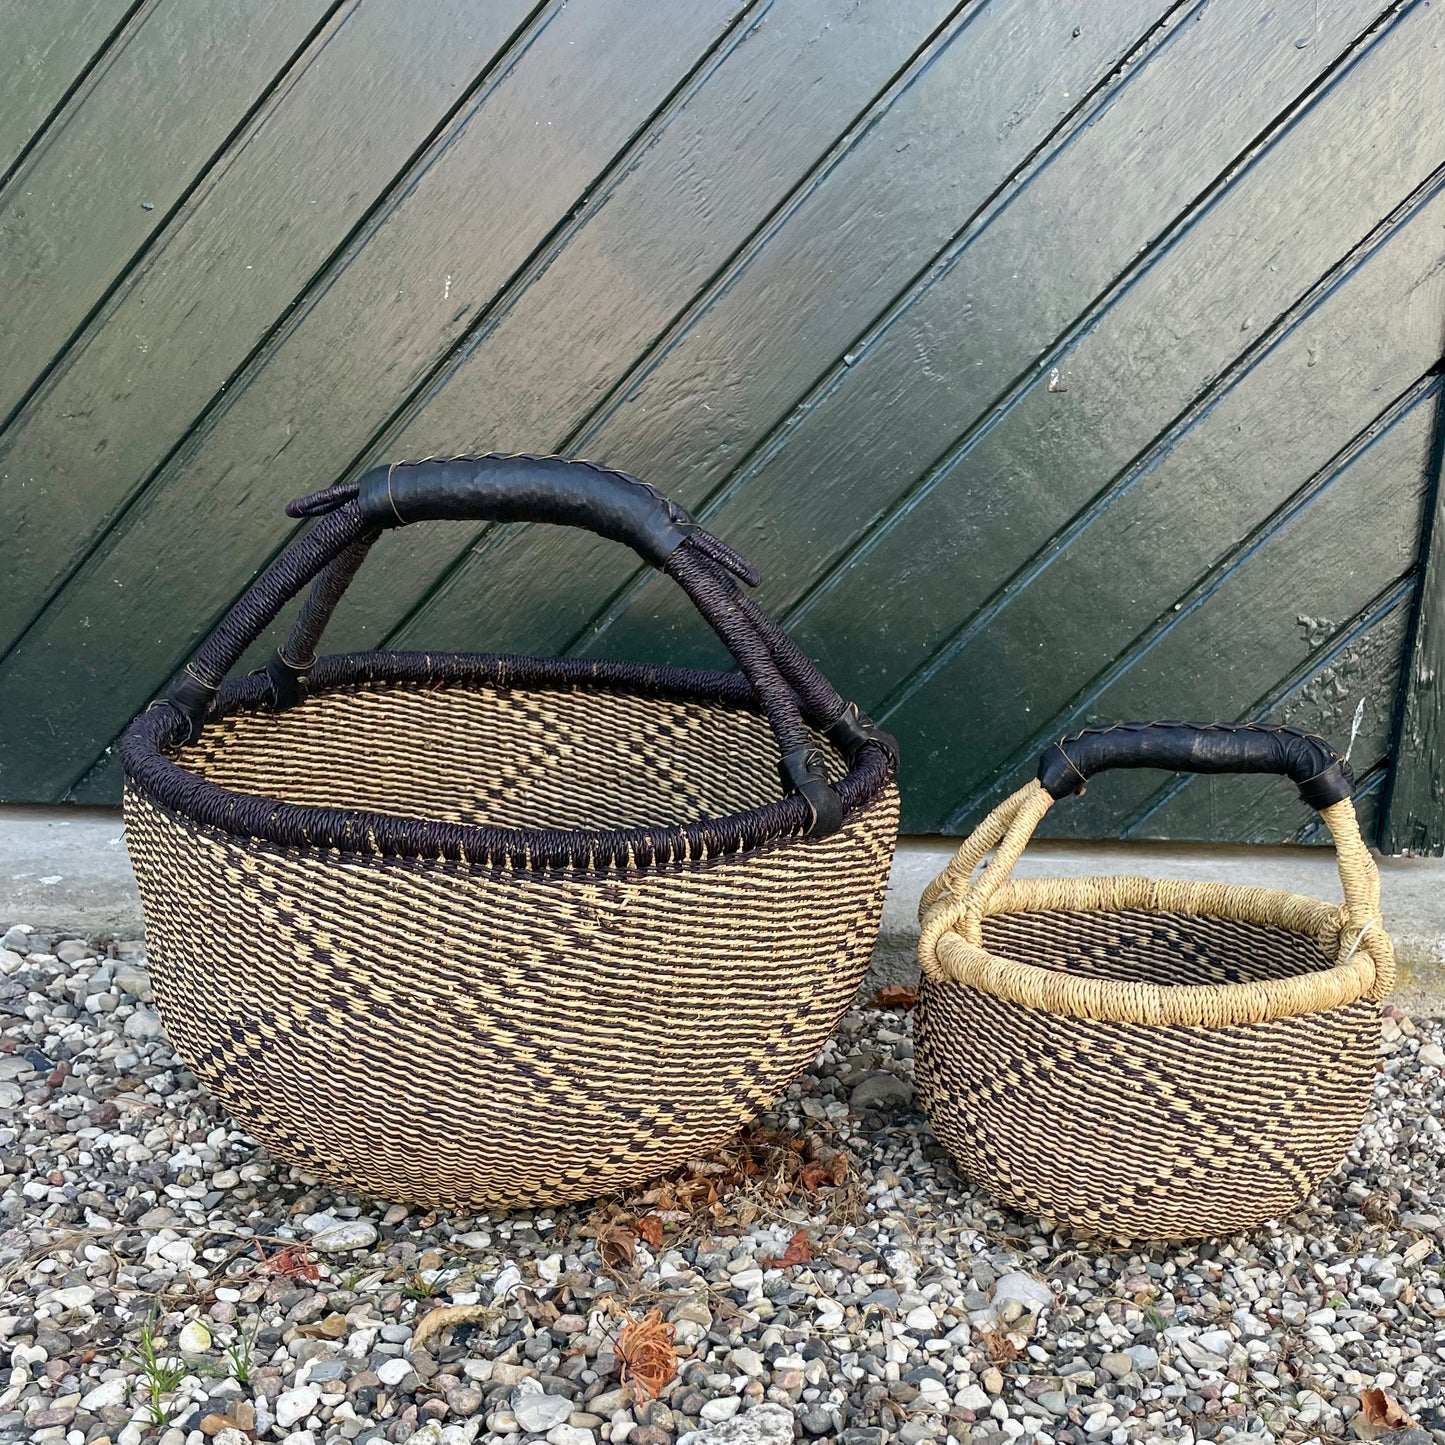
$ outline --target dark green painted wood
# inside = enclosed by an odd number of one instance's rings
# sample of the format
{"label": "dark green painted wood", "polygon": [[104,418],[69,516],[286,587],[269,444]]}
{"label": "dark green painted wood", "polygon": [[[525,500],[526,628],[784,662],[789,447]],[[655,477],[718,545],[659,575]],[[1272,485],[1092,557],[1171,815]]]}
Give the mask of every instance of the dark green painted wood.
{"label": "dark green painted wood", "polygon": [[[36,387],[0,440],[0,512],[14,531],[0,613],[0,687],[16,706],[0,734],[0,797],[109,800],[118,784],[113,738],[288,533],[280,502],[381,457],[478,448],[579,451],[648,475],[765,564],[764,595],[843,684],[903,735],[906,826],[963,829],[1062,730],[1106,715],[1186,713],[1299,722],[1352,742],[1370,827],[1393,774],[1393,728],[1423,730],[1394,706],[1421,579],[1421,536],[1445,330],[1445,99],[1430,67],[1445,40],[1438,3],[1344,0],[1302,16],[1236,0],[737,0],[405,5],[397,0],[209,5],[157,0],[119,18],[74,61],[0,210],[0,267],[15,298],[0,344],[0,401]],[[629,653],[684,660],[713,656],[669,591],[616,549],[561,529],[431,527],[388,537],[332,640]],[[1318,841],[1287,787],[1130,774],[1104,780],[1048,820],[1055,834]],[[1401,772],[1396,796],[1440,800],[1439,746]],[[166,90],[167,55],[198,59]],[[156,212],[130,211],[133,190],[150,190]],[[52,11],[56,35],[82,11]]]}
{"label": "dark green painted wood", "polygon": [[[1397,598],[1402,581],[1413,574],[1419,538],[1432,417],[1439,389],[1435,380],[1413,389],[1249,537],[1115,662],[1108,679],[1062,723],[1061,732],[1116,718],[1177,716],[1256,720],[1272,716],[1279,692],[1307,691],[1338,642],[1376,618],[1383,597]],[[1358,675],[1333,662],[1328,673],[1337,706],[1326,716],[1322,691],[1314,726],[1344,748],[1360,705],[1361,736],[1382,741],[1374,757],[1362,743],[1368,763],[1387,752],[1395,705],[1393,674],[1380,685],[1376,669]],[[1110,789],[1094,788],[1067,810],[1055,810],[1047,821],[1059,836],[1113,836],[1126,828],[1160,787],[1156,774],[1124,773]],[[1031,757],[1008,779],[1011,786],[1033,770]]]}
{"label": "dark green painted wood", "polygon": [[[606,7],[558,6],[473,109],[408,186],[403,202],[378,219],[356,254],[363,258],[316,288],[320,298],[348,286],[340,313],[318,306],[280,341],[284,356],[312,316],[319,316],[317,349],[303,348],[323,370],[323,387],[295,411],[268,384],[263,396],[280,415],[242,403],[225,408],[190,439],[173,466],[112,533],[105,545],[0,668],[0,677],[46,676],[60,655],[86,686],[76,692],[64,729],[54,730],[55,715],[0,739],[0,781],[22,756],[46,789],[62,795],[145,699],[151,682],[128,665],[127,639],[140,627],[148,654],[166,656],[168,669],[244,582],[285,526],[279,511],[287,498],[314,484],[304,470],[252,500],[266,479],[242,468],[261,444],[280,454],[334,385],[351,377],[370,394],[375,375],[353,370],[345,327],[366,314],[375,328],[373,346],[389,342],[397,371],[425,364],[409,346],[413,322],[441,328],[440,347],[459,309],[482,306],[572,207],[578,194],[742,12],[740,0],[714,0],[689,7],[685,21],[659,24],[660,11],[632,5],[625,25]],[[436,209],[455,195],[471,196],[474,208],[457,231],[456,269],[468,276],[459,296],[446,298],[446,275],[434,275],[407,306],[396,294],[398,276],[417,276],[436,249]],[[121,614],[105,606],[115,592],[143,582],[158,569],[169,584],[153,609],[142,596]],[[222,442],[215,454],[206,450],[213,434]],[[301,384],[288,365],[282,379]]]}
{"label": "dark green painted wood", "polygon": [[[1258,715],[1258,721],[1302,728],[1337,740],[1342,750],[1348,746],[1359,783],[1357,810],[1367,836],[1374,827],[1380,790],[1365,785],[1378,773],[1391,748],[1392,700],[1402,661],[1412,589],[1407,585],[1393,589],[1378,607],[1323,648],[1319,667]],[[1317,815],[1301,802],[1294,787],[1286,781],[1229,777],[1186,778],[1159,790],[1123,836],[1142,839],[1195,838],[1224,842],[1330,841],[1317,826]],[[1357,733],[1354,729],[1355,714],[1362,699],[1366,704]]]}
{"label": "dark green painted wood", "polygon": [[[1277,11],[1256,26],[1253,0],[1211,6],[1180,26],[1112,92],[1105,107],[973,236],[945,274],[929,276],[881,331],[851,347],[852,363],[833,370],[795,412],[786,431],[734,479],[706,515],[719,534],[739,538],[767,576],[762,596],[777,610],[796,605],[832,562],[906,495],[909,506],[880,565],[840,572],[821,618],[801,614],[810,647],[822,647],[842,689],[875,702],[930,647],[929,624],[945,637],[964,602],[952,575],[963,570],[965,595],[1008,556],[1002,539],[968,535],[1005,507],[985,501],[1002,482],[1009,515],[1019,527],[1031,517],[1030,477],[1004,479],[980,468],[946,478],[931,509],[913,485],[964,432],[1008,405],[1010,380],[1048,398],[1044,409],[1024,404],[1009,422],[1050,454],[1045,514],[1055,519],[1085,487],[1096,458],[1074,455],[1058,412],[1080,406],[1084,379],[1068,400],[1049,392],[1039,363],[1085,318],[1091,301],[1149,250],[1241,150],[1309,85],[1368,21],[1373,5],[1331,6],[1327,31],[1301,50],[1296,15]],[[656,624],[682,625],[683,609],[653,580],[588,649],[627,655]],[[1158,355],[1157,329],[1131,306],[1112,329],[1130,332],[1121,357],[1099,358],[1088,368],[1104,376]],[[1232,356],[1238,337],[1223,327],[1197,324],[1212,311],[1181,296],[1173,302],[1189,312],[1179,334]],[[1129,423],[1143,421],[1178,375],[1172,354],[1164,376],[1128,379],[1155,394],[1130,408]],[[1307,283],[1336,252],[1306,244],[1300,257],[1281,257],[1281,269]],[[1239,263],[1227,277],[1239,289],[1252,288],[1252,275]],[[1059,477],[1058,459],[1066,454],[1069,476]]]}
{"label": "dark green painted wood", "polygon": [[[1050,543],[1040,562],[1001,599],[985,628],[972,630],[945,653],[887,715],[900,735],[914,743],[915,784],[932,802],[914,826],[938,826],[969,811],[969,798],[1025,739],[1038,738],[1134,638],[1236,545],[1439,355],[1439,326],[1427,311],[1433,293],[1445,303],[1445,273],[1438,274],[1440,225],[1445,224],[1445,196],[1436,191],[1313,307],[1294,319],[1228,390],[1212,398],[1205,416],[1155,449],[1090,513],[1089,522]],[[945,711],[952,721],[942,736],[935,721]]]}
{"label": "dark green painted wood", "polygon": [[1433,482],[1420,554],[1425,561],[1403,669],[1400,708],[1394,736],[1395,765],[1384,789],[1381,844],[1387,851],[1434,855],[1445,852],[1445,656],[1445,399],[1437,405],[1433,450],[1426,469]]}
{"label": "dark green painted wood", "polygon": [[0,417],[7,416],[190,187],[209,167],[219,146],[267,90],[330,7],[333,0],[252,0],[220,6],[196,6],[188,0],[164,0],[130,25],[92,77],[85,98],[54,123],[0,196]]}
{"label": "dark green painted wood", "polygon": [[[1122,294],[1116,292],[1057,347],[1039,337],[1041,363],[1023,371],[1013,385],[960,409],[969,427],[941,446],[937,465],[800,606],[796,623],[811,646],[879,708],[897,706],[937,665],[937,656],[1001,601],[1031,565],[1048,565],[1057,534],[1124,474],[1141,452],[1228,378],[1281,314],[1445,158],[1445,95],[1411,84],[1421,44],[1442,30],[1434,9],[1412,11],[1297,116],[1155,253]],[[1383,155],[1378,136],[1354,124],[1356,86],[1379,99],[1383,132],[1413,137]],[[1350,388],[1351,340],[1329,339],[1341,385]],[[973,289],[981,293],[992,277],[985,271]]]}
{"label": "dark green painted wood", "polygon": [[[544,445],[595,456],[648,477],[690,505],[700,505],[793,398],[834,361],[878,309],[885,308],[1018,174],[1091,90],[1105,81],[1157,19],[1159,4],[1117,4],[1094,16],[1082,5],[1011,0],[969,10],[852,129],[847,147],[829,157],[788,205],[741,253],[594,415],[573,407],[552,416]],[[458,645],[479,639],[508,650],[556,651],[566,647],[600,602],[634,572],[625,554],[572,533],[500,528],[395,637],[406,645]],[[423,450],[440,435],[488,436],[467,430],[467,399],[485,384],[490,364],[486,347],[403,441]],[[425,577],[438,560],[455,557],[455,540],[439,555],[421,534],[405,540]],[[659,647],[656,632],[643,645],[648,655]]]}
{"label": "dark green painted wood", "polygon": [[10,646],[256,345],[263,341],[306,285],[506,42],[527,11],[526,0],[479,7],[458,0],[416,6],[389,0],[353,0],[316,41],[85,334],[57,372],[0,441],[0,522],[12,537],[7,586],[0,593],[0,647]]}
{"label": "dark green painted wood", "polygon": [[28,146],[35,143],[71,93],[82,86],[132,12],[143,12],[147,7],[128,0],[70,0],[64,4],[26,0],[5,0],[3,11],[3,44],[0,48],[0,176],[8,175]]}
{"label": "dark green painted wood", "polygon": [[[655,11],[640,10],[631,29],[605,7],[570,9],[356,250],[172,467],[138,514],[124,548],[138,561],[150,549],[163,558],[222,505],[243,534],[227,570],[195,577],[198,607],[218,609],[278,537],[278,510],[366,438],[414,415],[411,396],[439,370],[449,375],[482,337],[492,362],[450,389],[479,434],[523,450],[536,425],[526,407],[582,405],[667,323],[942,18],[936,0],[863,9],[848,1],[816,10],[796,7],[749,12],[600,181],[607,160],[717,36],[738,7],[696,7],[687,25],[657,25]],[[468,534],[457,526],[387,539],[327,645],[363,645],[376,637],[367,624],[426,586],[415,545],[454,551]],[[653,78],[624,105],[611,99],[633,48]],[[178,659],[191,642],[184,619],[171,617],[171,646]],[[376,443],[382,455],[439,450],[420,441]],[[424,273],[431,281],[396,295],[396,276]],[[600,274],[610,278],[605,309],[588,297]],[[224,500],[221,479],[246,491],[239,510]],[[448,214],[447,233],[437,236],[436,215]],[[584,191],[589,203],[574,213],[571,200]],[[437,435],[459,435],[453,418]]]}

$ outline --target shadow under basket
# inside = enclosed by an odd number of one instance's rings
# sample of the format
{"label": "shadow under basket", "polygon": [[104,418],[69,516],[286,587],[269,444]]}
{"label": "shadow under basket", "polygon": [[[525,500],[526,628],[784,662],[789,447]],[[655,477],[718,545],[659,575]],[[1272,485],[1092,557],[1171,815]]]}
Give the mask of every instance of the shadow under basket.
{"label": "shadow under basket", "polygon": [[[920,1098],[934,1129],[966,1174],[1013,1207],[1109,1238],[1176,1239],[1232,1233],[1289,1212],[1338,1165],[1358,1133],[1373,1087],[1381,1001],[1394,981],[1393,954],[1379,917],[1378,877],[1346,796],[1322,807],[1337,844],[1347,903],[1340,906],[1264,889],[1138,878],[1009,880],[1007,875],[1054,796],[1040,781],[1020,790],[983,823],[924,896],[917,1050]],[[1136,765],[1089,758],[1087,746],[1074,753],[1081,773],[1053,781],[1063,796],[1101,767]],[[1228,730],[1236,747],[1294,744],[1288,730],[1255,730],[1262,738],[1240,740]],[[1295,770],[1313,777],[1321,759],[1299,761]],[[973,872],[995,846],[999,851],[977,881]],[[1122,749],[1138,741],[1127,731],[1108,745]]]}
{"label": "shadow under basket", "polygon": [[[830,731],[831,691],[708,560],[719,544],[686,526],[668,566],[741,656],[743,675],[562,659],[391,652],[320,658],[291,692],[273,668],[221,685],[192,717],[184,693],[144,712],[124,738],[126,831],[142,894],[157,1003],[175,1048],[243,1126],[280,1158],[371,1196],[472,1209],[549,1204],[611,1192],[659,1174],[720,1143],[773,1101],[818,1052],[860,984],[876,933],[898,821],[892,755],[854,710]],[[299,586],[317,579],[285,655],[304,658],[380,525],[350,490],[256,584],[201,656],[201,676],[220,677]],[[524,493],[534,518],[590,525],[599,509],[584,492],[561,517],[555,493],[583,465],[525,457],[449,463],[467,515],[519,515],[508,500]],[[779,734],[806,742],[809,798],[779,785]],[[615,515],[642,484],[590,468]],[[387,505],[410,517],[415,498],[388,472]],[[643,508],[669,506],[647,488]]]}

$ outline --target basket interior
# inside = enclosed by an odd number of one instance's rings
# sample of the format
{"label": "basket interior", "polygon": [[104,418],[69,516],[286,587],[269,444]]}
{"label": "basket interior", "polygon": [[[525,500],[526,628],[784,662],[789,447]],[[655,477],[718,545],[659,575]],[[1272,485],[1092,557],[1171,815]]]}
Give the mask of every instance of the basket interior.
{"label": "basket interior", "polygon": [[1129,910],[1109,911],[1059,911],[997,913],[982,920],[983,944],[990,954],[1047,969],[1117,982],[1164,986],[1226,984],[1279,979],[1327,970],[1335,963],[1311,938],[1280,927],[1206,915]]}
{"label": "basket interior", "polygon": [[[322,693],[283,713],[236,713],[215,722],[176,757],[177,764],[224,788],[305,806],[358,810],[474,826],[539,829],[620,829],[663,826],[740,813],[779,799],[778,747],[764,716],[722,704],[568,687],[549,689],[450,684],[442,686],[369,685]],[[823,744],[834,778],[844,772],[838,754]]]}

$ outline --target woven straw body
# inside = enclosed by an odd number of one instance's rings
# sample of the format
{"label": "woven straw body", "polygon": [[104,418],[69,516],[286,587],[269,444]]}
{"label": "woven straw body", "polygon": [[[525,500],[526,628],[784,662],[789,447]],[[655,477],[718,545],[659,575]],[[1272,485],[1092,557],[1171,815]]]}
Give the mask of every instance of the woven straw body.
{"label": "woven straw body", "polygon": [[[371,1195],[473,1209],[587,1198],[665,1171],[723,1139],[773,1101],[820,1048],[860,984],[876,932],[896,827],[896,794],[888,784],[831,838],[790,838],[717,856],[630,866],[550,868],[290,846],[229,833],[148,800],[133,783],[126,795],[127,838],[144,899],[157,1005],[179,1053],[240,1122],[278,1156]],[[474,826],[643,828],[691,813],[723,816],[764,803],[778,788],[766,720],[742,704],[670,699],[593,686],[497,687],[470,679],[439,687],[366,682],[323,692],[283,714],[237,710],[174,756],[181,769],[237,794]]]}
{"label": "woven straw body", "polygon": [[[1132,878],[1002,881],[1050,798],[1032,783],[987,820],[925,896],[917,1062],[920,1098],[935,1131],[969,1177],[1021,1210],[1109,1237],[1174,1239],[1234,1232],[1288,1212],[1337,1166],[1358,1132],[1372,1091],[1381,999],[1393,982],[1393,961],[1363,866],[1369,864],[1346,801],[1325,813],[1341,842],[1341,868],[1355,870],[1352,905],[1342,907],[1266,890]],[[999,856],[977,884],[972,870],[1000,839]]]}
{"label": "woven straw body", "polygon": [[[244,1126],[281,1158],[369,1195],[473,1210],[563,1202],[617,1190],[667,1171],[724,1140],[771,1103],[818,1052],[861,983],[876,935],[897,830],[896,742],[839,694],[745,590],[761,579],[748,561],[645,482],[588,461],[494,454],[386,464],[289,504],[287,515],[314,519],[236,601],[171,689],[136,719],[121,740],[128,843],[144,902],[157,1005],[179,1053]],[[375,543],[396,526],[459,519],[577,526],[623,544],[676,582],[734,660],[736,673],[580,659],[389,651],[316,658],[319,639]],[[292,600],[305,593],[288,634],[260,671],[225,680]]]}

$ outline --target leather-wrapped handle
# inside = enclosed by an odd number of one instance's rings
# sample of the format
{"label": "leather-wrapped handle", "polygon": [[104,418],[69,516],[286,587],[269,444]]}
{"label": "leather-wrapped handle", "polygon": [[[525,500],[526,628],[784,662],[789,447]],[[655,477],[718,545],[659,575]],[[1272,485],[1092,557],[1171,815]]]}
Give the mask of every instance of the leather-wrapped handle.
{"label": "leather-wrapped handle", "polygon": [[380,465],[361,476],[357,500],[363,520],[381,530],[421,521],[448,520],[543,522],[584,528],[628,546],[652,566],[663,567],[682,542],[699,531],[698,525],[686,511],[639,479],[583,461],[526,455],[493,455]]}
{"label": "leather-wrapped handle", "polygon": [[1316,811],[1353,796],[1353,776],[1347,761],[1321,737],[1292,728],[1254,725],[1153,722],[1127,723],[1088,729],[1051,746],[1040,759],[1037,780],[1055,801],[1082,791],[1087,780],[1101,771],[1122,768],[1146,768],[1206,774],[1255,773],[1286,775],[1297,785],[1301,799]]}

